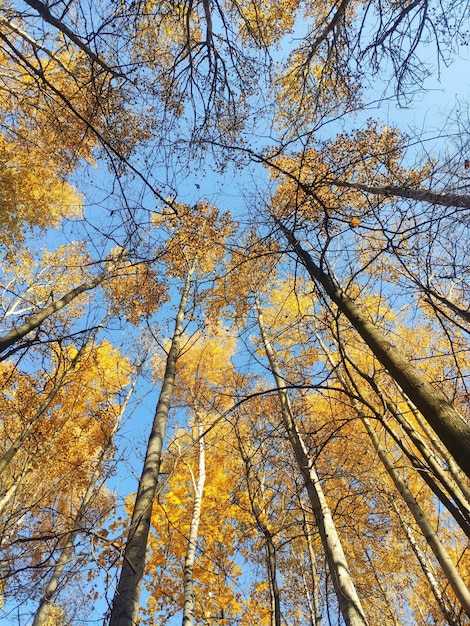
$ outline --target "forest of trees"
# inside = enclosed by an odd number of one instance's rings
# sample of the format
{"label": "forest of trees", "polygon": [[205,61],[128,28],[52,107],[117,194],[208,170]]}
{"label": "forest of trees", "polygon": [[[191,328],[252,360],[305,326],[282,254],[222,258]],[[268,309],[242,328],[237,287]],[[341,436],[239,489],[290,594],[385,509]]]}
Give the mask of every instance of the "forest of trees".
{"label": "forest of trees", "polygon": [[467,0],[199,0],[4,0],[0,15],[0,378],[0,623],[18,626],[175,626],[331,626],[470,625],[470,122],[468,105],[451,97],[441,120],[422,115],[415,127],[405,113],[425,96],[429,82],[445,75],[470,43],[470,6]]}

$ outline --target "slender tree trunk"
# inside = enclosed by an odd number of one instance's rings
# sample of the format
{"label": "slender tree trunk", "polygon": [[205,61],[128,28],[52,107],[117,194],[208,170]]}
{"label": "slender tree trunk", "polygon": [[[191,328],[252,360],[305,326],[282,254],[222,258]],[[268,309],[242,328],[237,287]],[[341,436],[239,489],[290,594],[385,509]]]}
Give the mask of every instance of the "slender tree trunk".
{"label": "slender tree trunk", "polygon": [[194,499],[193,508],[186,555],[184,565],[183,584],[184,604],[182,626],[193,626],[195,617],[195,603],[193,577],[196,551],[198,540],[198,533],[201,514],[203,491],[206,477],[205,468],[205,445],[203,423],[196,410],[196,416],[198,432],[198,443],[199,453],[198,474],[197,481],[193,475]]}
{"label": "slender tree trunk", "polygon": [[29,318],[21,325],[11,330],[0,338],[0,361],[4,360],[11,355],[12,351],[2,355],[6,350],[15,344],[32,331],[39,327],[48,317],[64,308],[69,303],[84,292],[92,290],[110,276],[110,269],[104,271],[91,280],[83,283],[66,294]]}
{"label": "slender tree trunk", "polygon": [[436,558],[440,564],[445,575],[450,585],[461,604],[466,614],[470,617],[470,593],[451,558],[425,514],[404,481],[399,475],[385,450],[381,446],[378,438],[368,419],[358,409],[358,413],[361,418],[379,457],[398,491],[406,504]]}
{"label": "slender tree trunk", "polygon": [[328,505],[322,489],[320,481],[294,420],[290,403],[280,371],[275,353],[266,335],[264,325],[262,313],[258,302],[256,302],[258,320],[261,336],[277,388],[280,401],[282,418],[300,470],[303,476],[323,545],[334,587],[340,611],[347,626],[367,626],[367,620],[350,574],[346,558]]}
{"label": "slender tree trunk", "polygon": [[[377,411],[376,416],[408,457],[417,470],[456,519],[466,534],[469,535],[470,513],[470,493],[465,483],[465,479],[459,469],[459,475],[458,482],[449,467],[456,464],[443,446],[439,444],[429,427],[423,421],[415,407],[409,406],[416,420],[434,448],[432,450],[426,442],[401,411],[396,408],[383,394],[373,379],[359,372],[372,388],[387,409],[401,427],[420,454],[424,464],[405,448],[401,439],[391,428],[386,421],[381,420],[381,416]],[[456,505],[449,501],[448,497],[440,491],[438,486],[431,483],[432,477],[436,478],[448,493]],[[318,339],[334,368],[335,364],[326,350],[320,338]],[[409,405],[409,400],[404,395],[404,399]],[[449,470],[445,469],[443,463],[447,464]],[[343,384],[348,387],[347,383],[343,379]]]}
{"label": "slender tree trunk", "polygon": [[307,588],[305,575],[303,576],[305,591],[308,597],[310,613],[310,618],[311,626],[321,626],[322,622],[323,622],[321,613],[319,600],[320,590],[318,582],[318,575],[316,565],[316,557],[312,539],[312,534],[310,528],[310,524],[307,519],[304,503],[299,493],[298,501],[302,514],[302,522],[303,532],[306,539],[309,558],[310,572],[312,583],[312,593],[310,594]]}
{"label": "slender tree trunk", "polygon": [[319,595],[320,597],[320,589],[317,569],[315,563],[315,553],[311,535],[307,529],[307,542],[310,565],[311,570],[312,584],[312,626],[321,626],[323,623],[322,612],[320,608]]}
{"label": "slender tree trunk", "polygon": [[[388,403],[388,407],[394,417],[401,426],[409,438],[419,451],[422,457],[427,464],[432,473],[440,482],[457,505],[468,524],[470,524],[470,502],[467,497],[462,488],[466,489],[461,479],[457,484],[454,478],[442,465],[438,460],[433,452],[419,434],[412,426],[401,412],[396,410]],[[449,458],[446,453],[444,461]]]}
{"label": "slender tree trunk", "polygon": [[175,320],[174,331],[166,362],[165,370],[152,428],[148,442],[146,455],[136,497],[121,570],[110,613],[109,626],[133,626],[137,623],[139,604],[153,503],[156,494],[164,437],[174,386],[177,360],[179,355],[185,312],[190,292],[192,271],[188,271]]}
{"label": "slender tree trunk", "polygon": [[[361,419],[381,461],[407,506],[441,566],[451,586],[466,612],[465,605],[470,599],[470,593],[458,571],[418,503],[404,481],[399,475],[387,453],[380,444],[379,439],[368,419],[364,414],[357,401],[353,399],[352,403],[357,413]],[[411,546],[429,582],[434,595],[445,617],[449,618],[448,612],[434,578],[421,554],[418,555],[419,548],[413,538],[396,505],[392,503],[407,536]],[[324,347],[323,342],[319,339],[327,357],[331,364],[336,370],[339,379],[344,386],[346,390],[350,391],[350,387],[339,369],[333,360],[329,351]],[[409,426],[405,431],[412,430],[410,426],[399,412],[394,410],[385,399],[381,398],[400,424]],[[414,430],[412,439],[425,445]],[[387,431],[396,442],[394,433],[382,422]],[[374,387],[375,392],[380,396],[379,390]],[[403,449],[399,442],[398,445]]]}
{"label": "slender tree trunk", "polygon": [[262,531],[265,538],[266,552],[268,568],[270,594],[271,600],[271,626],[281,626],[280,590],[277,581],[277,565],[276,550],[272,535],[266,525],[263,525]]}
{"label": "slender tree trunk", "polygon": [[421,549],[415,539],[408,525],[404,519],[395,502],[392,501],[391,504],[404,531],[408,541],[426,578],[434,596],[440,608],[443,615],[447,620],[450,626],[460,626],[460,620],[456,619],[452,612],[447,606],[443,595],[440,590],[435,577],[430,567],[426,556]]}
{"label": "slender tree trunk", "polygon": [[236,428],[237,435],[240,453],[245,466],[245,480],[252,513],[256,521],[256,525],[263,536],[266,549],[266,561],[268,573],[271,605],[271,626],[281,626],[282,620],[280,602],[280,593],[277,581],[277,564],[276,547],[274,541],[273,535],[262,518],[262,511],[256,500],[252,485],[251,474],[252,463],[245,449],[241,436]]}
{"label": "slender tree trunk", "polygon": [[80,506],[75,516],[73,528],[68,535],[45,588],[37,610],[35,614],[32,626],[44,626],[48,620],[49,614],[49,608],[59,585],[62,579],[66,567],[71,560],[76,539],[82,531],[82,523],[93,499],[97,493],[97,484],[102,475],[105,464],[112,456],[112,449],[115,435],[118,429],[130,398],[134,390],[138,375],[137,373],[128,392],[121,408],[120,413],[109,435],[107,444],[102,453],[97,465],[90,478],[88,486],[84,495]]}
{"label": "slender tree trunk", "polygon": [[313,280],[321,285],[326,293],[353,325],[379,361],[384,366],[406,395],[415,405],[433,429],[465,473],[470,477],[470,427],[442,393],[430,384],[424,375],[402,356],[401,352],[390,343],[379,329],[374,326],[355,303],[333,281],[313,260],[309,253],[303,249],[292,233],[277,221],[283,231]]}

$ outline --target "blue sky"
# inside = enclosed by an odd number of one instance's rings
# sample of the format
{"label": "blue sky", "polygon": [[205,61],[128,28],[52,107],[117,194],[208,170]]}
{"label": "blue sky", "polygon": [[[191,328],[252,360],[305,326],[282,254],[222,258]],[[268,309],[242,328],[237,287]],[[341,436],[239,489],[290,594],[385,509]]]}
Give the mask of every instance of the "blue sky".
{"label": "blue sky", "polygon": [[[376,111],[371,111],[366,113],[384,121],[389,126],[396,125],[405,130],[409,128],[416,132],[421,132],[424,138],[445,126],[448,115],[460,107],[464,110],[467,105],[470,83],[470,65],[468,53],[465,48],[449,68],[441,67],[441,78],[432,77],[427,80],[425,85],[426,91],[419,95],[408,108],[402,108],[391,102],[386,102]],[[210,169],[204,174],[189,176],[178,189],[182,201],[193,203],[201,197],[207,196],[211,201],[220,202],[222,208],[234,208],[244,212],[243,195],[253,182],[252,176],[258,177],[261,189],[266,183],[266,174],[262,168],[254,168],[237,176],[230,172],[225,179],[214,174]],[[132,415],[124,429],[123,440],[127,442],[127,452],[132,452],[132,461],[121,465],[123,473],[111,481],[112,488],[118,490],[120,496],[124,496],[135,489],[140,471],[140,464],[146,437],[146,432],[153,417],[158,390],[144,383],[141,387],[142,402]],[[96,619],[99,624],[101,620],[101,614],[106,607],[105,601],[98,601],[95,607],[96,615],[88,616],[91,622]],[[104,176],[99,169],[96,173],[96,183],[99,187],[100,176]],[[97,213],[97,208],[93,206],[93,198],[89,198],[91,212]],[[176,618],[168,622],[168,626],[180,623],[180,619]],[[16,624],[17,620],[14,614],[6,623]],[[434,140],[429,140],[429,150],[432,155]],[[470,155],[462,155],[462,164],[464,159]],[[133,466],[130,472],[129,463]]]}

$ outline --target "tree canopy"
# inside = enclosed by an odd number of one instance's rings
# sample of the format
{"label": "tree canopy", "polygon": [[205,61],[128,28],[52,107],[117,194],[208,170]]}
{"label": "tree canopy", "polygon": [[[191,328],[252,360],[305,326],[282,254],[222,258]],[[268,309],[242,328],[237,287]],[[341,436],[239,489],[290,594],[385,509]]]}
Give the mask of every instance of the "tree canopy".
{"label": "tree canopy", "polygon": [[0,615],[2,623],[34,626],[192,624],[291,626],[440,625],[463,626],[470,621],[470,236],[469,118],[465,95],[448,102],[439,120],[422,109],[430,87],[465,65],[469,26],[468,2],[441,0],[217,1],[8,0],[0,16],[0,370],[3,385],[0,401]]}

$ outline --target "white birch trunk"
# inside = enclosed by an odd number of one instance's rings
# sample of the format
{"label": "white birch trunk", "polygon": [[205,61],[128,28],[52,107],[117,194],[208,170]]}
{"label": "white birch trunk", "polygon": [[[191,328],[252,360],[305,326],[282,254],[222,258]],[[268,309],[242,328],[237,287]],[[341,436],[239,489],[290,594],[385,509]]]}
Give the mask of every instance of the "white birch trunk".
{"label": "white birch trunk", "polygon": [[183,587],[184,602],[182,626],[193,626],[194,622],[195,612],[194,582],[193,577],[196,552],[198,540],[198,534],[201,515],[203,493],[206,475],[205,468],[205,446],[203,424],[196,411],[197,426],[198,430],[198,445],[199,453],[198,474],[197,481],[193,475],[194,498],[192,515],[188,540],[187,550],[184,564]]}

